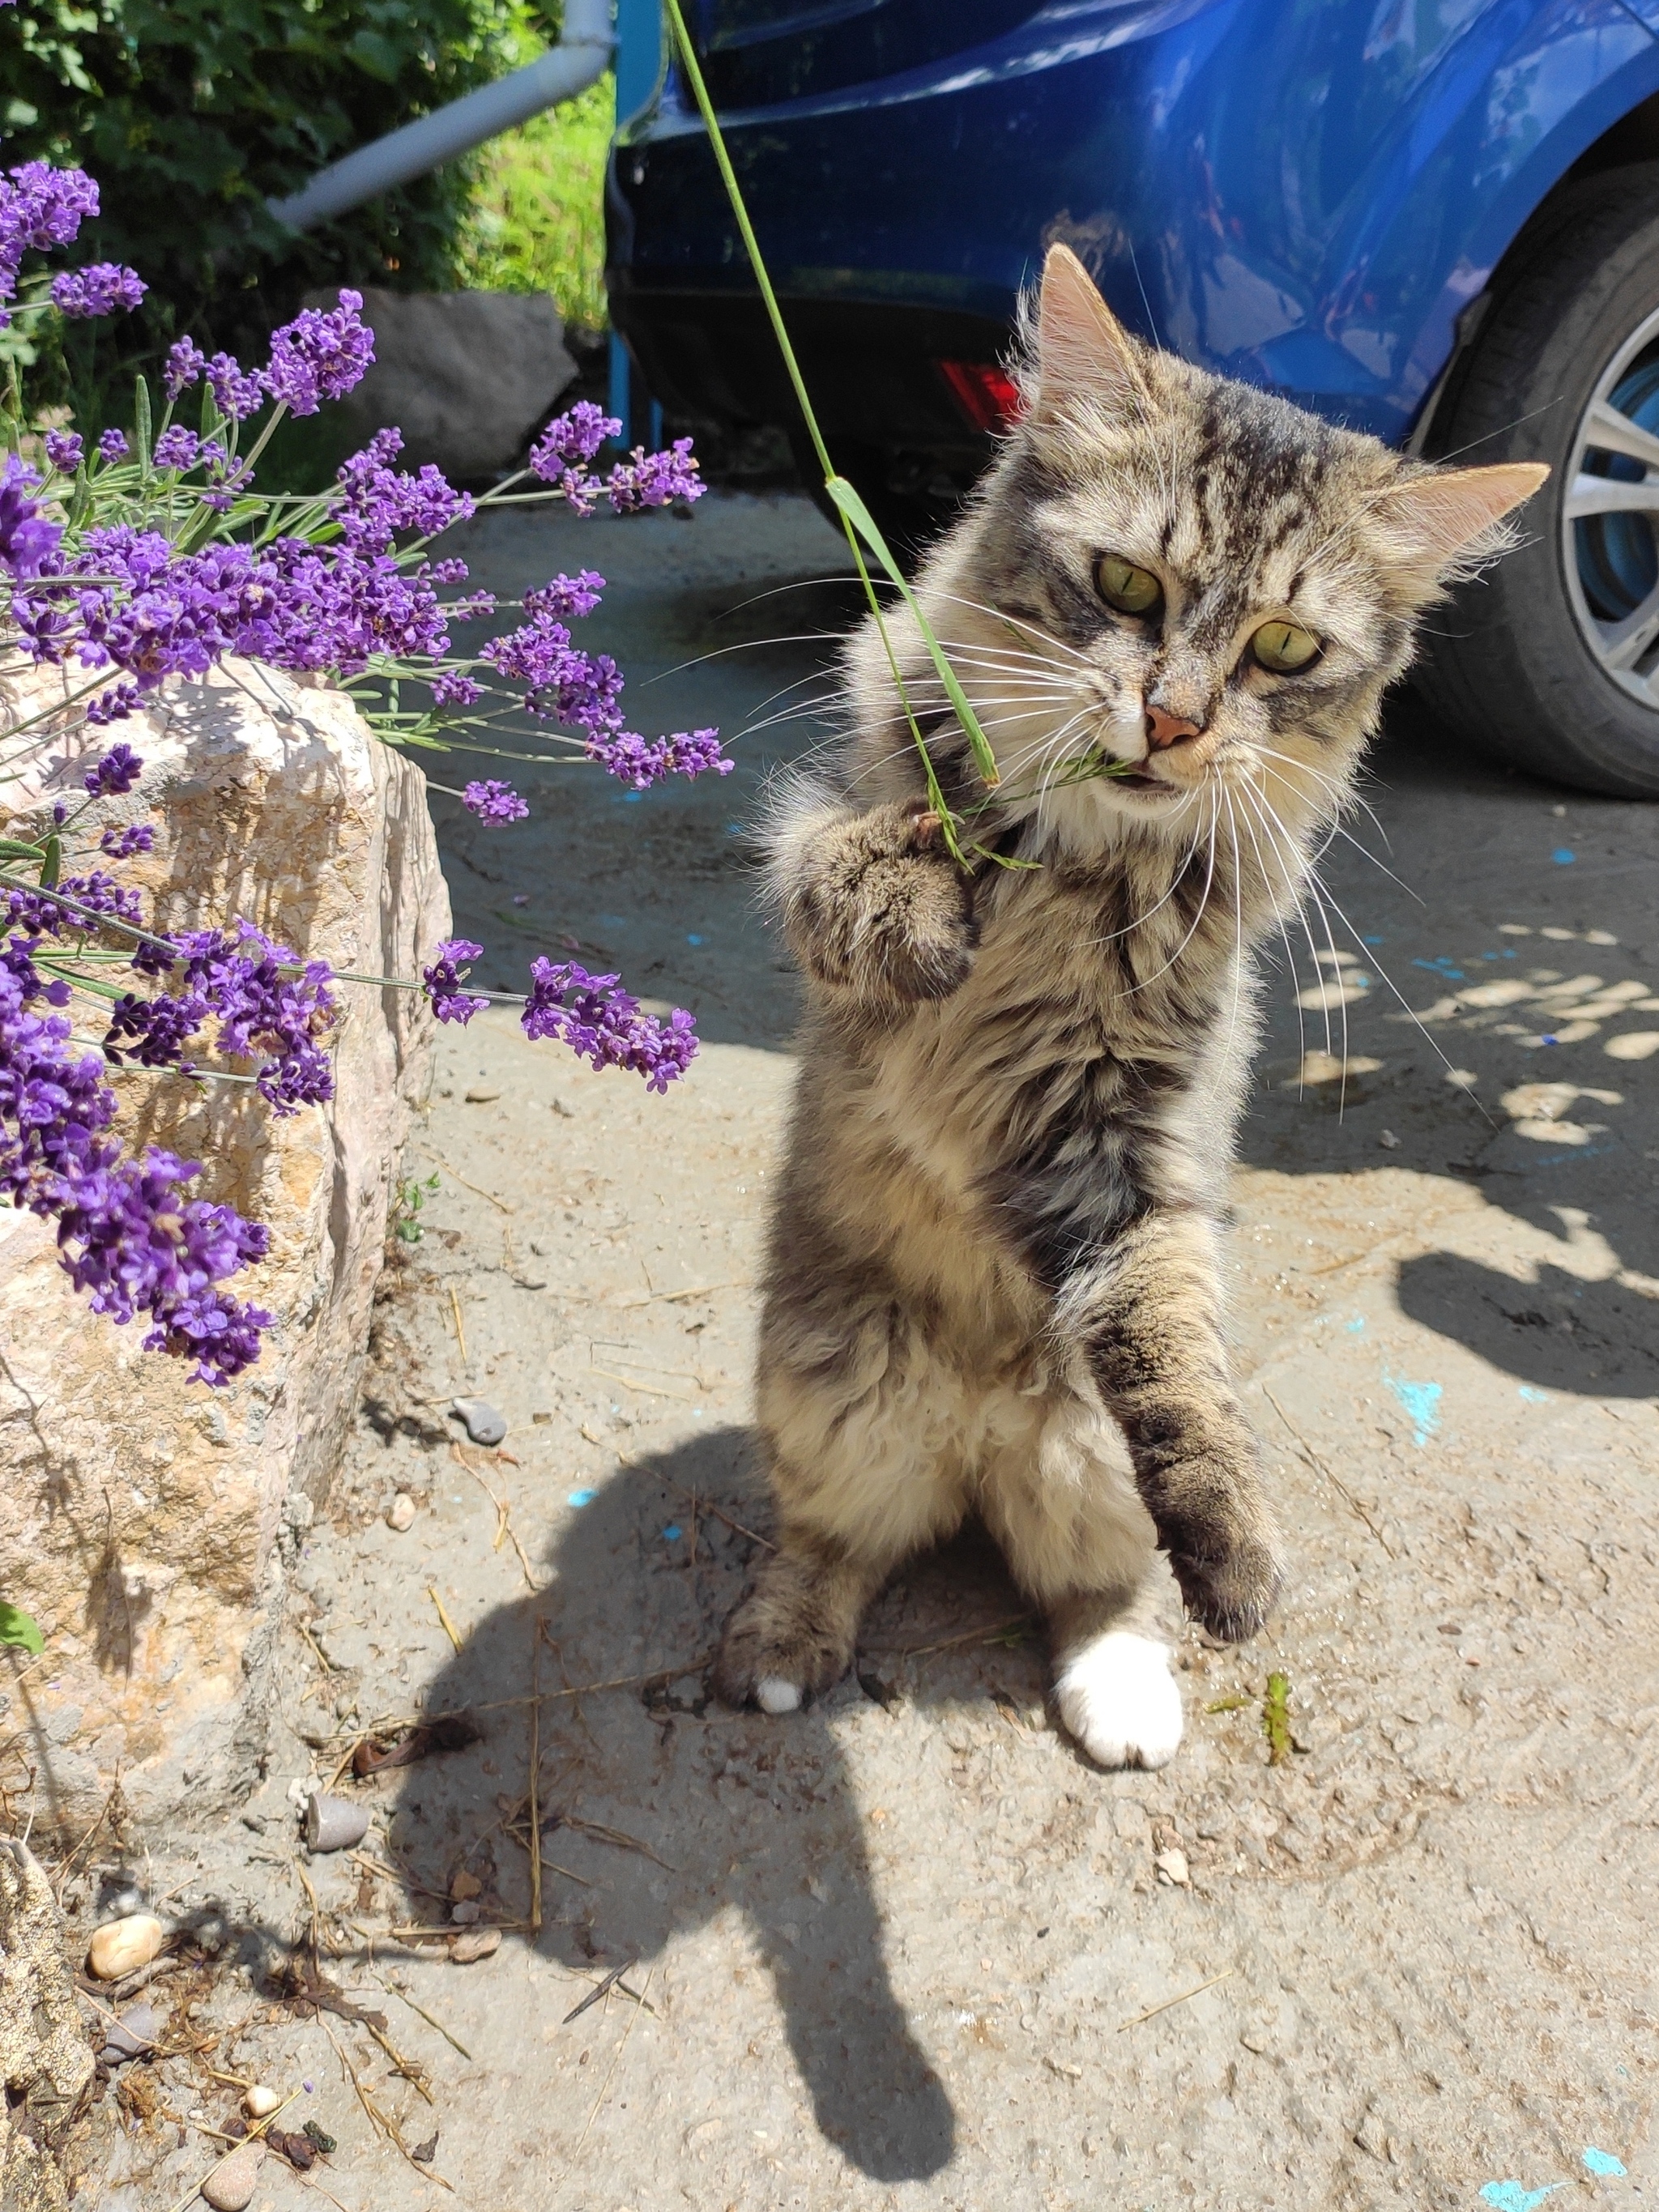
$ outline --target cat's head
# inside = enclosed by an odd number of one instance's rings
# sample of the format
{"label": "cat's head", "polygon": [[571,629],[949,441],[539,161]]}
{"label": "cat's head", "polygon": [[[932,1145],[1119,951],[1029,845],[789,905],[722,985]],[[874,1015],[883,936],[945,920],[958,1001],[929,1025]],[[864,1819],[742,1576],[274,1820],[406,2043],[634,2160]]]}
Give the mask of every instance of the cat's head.
{"label": "cat's head", "polygon": [[[1188,839],[1232,793],[1258,792],[1288,827],[1329,815],[1346,791],[1387,686],[1408,665],[1417,617],[1447,587],[1513,542],[1506,517],[1548,474],[1534,464],[1431,470],[1253,387],[1218,378],[1136,342],[1116,323],[1076,257],[1059,246],[1049,252],[1022,370],[1026,409],[964,526],[943,544],[921,573],[921,596],[1000,759],[1009,810],[1042,814],[1065,843],[1097,848],[1135,825]],[[1099,757],[1132,766],[1123,781],[1086,773]]]}

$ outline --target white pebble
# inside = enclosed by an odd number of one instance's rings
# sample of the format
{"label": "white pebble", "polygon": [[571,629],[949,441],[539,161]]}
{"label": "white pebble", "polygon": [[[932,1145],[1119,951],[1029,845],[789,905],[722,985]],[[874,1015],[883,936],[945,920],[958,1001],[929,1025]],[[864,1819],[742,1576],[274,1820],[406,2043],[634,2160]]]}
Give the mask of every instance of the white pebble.
{"label": "white pebble", "polygon": [[408,1493],[400,1492],[392,1499],[386,1512],[386,1520],[388,1526],[398,1533],[406,1532],[411,1526],[416,1516],[416,1510],[414,1500]]}
{"label": "white pebble", "polygon": [[149,1963],[157,1956],[166,1938],[162,1923],[152,1915],[139,1913],[112,1922],[94,1931],[88,1948],[88,1965],[93,1974],[100,1979],[115,1981]]}
{"label": "white pebble", "polygon": [[1190,1873],[1186,1854],[1179,1848],[1172,1847],[1157,1854],[1153,1862],[1158,1878],[1172,1886],[1187,1887],[1190,1885]]}
{"label": "white pebble", "polygon": [[283,2101],[279,2093],[267,2085],[257,2082],[248,2089],[243,2100],[244,2109],[250,2118],[257,2120],[267,2117],[278,2109]]}

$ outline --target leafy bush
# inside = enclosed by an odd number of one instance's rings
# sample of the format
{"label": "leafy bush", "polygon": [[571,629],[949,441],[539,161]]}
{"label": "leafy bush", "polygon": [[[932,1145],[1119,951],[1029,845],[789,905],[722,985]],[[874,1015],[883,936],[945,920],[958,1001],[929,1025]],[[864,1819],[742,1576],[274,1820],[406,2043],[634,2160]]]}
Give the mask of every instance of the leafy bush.
{"label": "leafy bush", "polygon": [[604,284],[603,178],[614,112],[614,80],[609,73],[582,94],[499,137],[479,151],[476,184],[459,249],[463,282],[478,289],[551,295],[567,324],[599,331],[609,321]]}
{"label": "leafy bush", "polygon": [[171,339],[187,328],[209,348],[257,352],[309,287],[370,283],[416,290],[453,283],[474,163],[459,161],[297,239],[269,216],[264,201],[295,191],[319,168],[351,149],[495,76],[556,29],[526,0],[23,0],[0,10],[0,161],[78,161],[102,186],[102,214],[82,231],[78,252],[88,261],[140,262],[153,289],[137,316],[116,328],[9,337],[37,403],[73,398],[83,428],[129,416],[131,371],[157,361]]}

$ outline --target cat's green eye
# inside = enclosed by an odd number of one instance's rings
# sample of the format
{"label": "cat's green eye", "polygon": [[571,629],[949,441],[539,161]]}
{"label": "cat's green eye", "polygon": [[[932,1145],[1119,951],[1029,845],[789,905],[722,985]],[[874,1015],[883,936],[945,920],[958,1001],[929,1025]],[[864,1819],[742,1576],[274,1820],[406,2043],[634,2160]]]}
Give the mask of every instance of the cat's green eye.
{"label": "cat's green eye", "polygon": [[1101,598],[1117,611],[1137,617],[1147,617],[1157,611],[1163,599],[1163,587],[1154,574],[1110,555],[1100,558],[1096,569],[1096,584]]}
{"label": "cat's green eye", "polygon": [[1251,649],[1258,664],[1273,673],[1286,674],[1297,672],[1311,665],[1322,651],[1322,641],[1307,630],[1285,621],[1270,621],[1257,629],[1251,640]]}

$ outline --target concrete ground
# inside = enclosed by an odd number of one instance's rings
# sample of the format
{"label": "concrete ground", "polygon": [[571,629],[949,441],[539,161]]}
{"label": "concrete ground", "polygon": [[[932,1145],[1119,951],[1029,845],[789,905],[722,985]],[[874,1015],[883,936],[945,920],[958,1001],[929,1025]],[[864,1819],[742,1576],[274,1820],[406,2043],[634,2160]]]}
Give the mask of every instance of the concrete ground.
{"label": "concrete ground", "polygon": [[[438,799],[460,931],[492,946],[486,981],[513,988],[533,951],[567,950],[698,1016],[703,1051],[666,1097],[525,1042],[507,1011],[448,1032],[413,1176],[438,1176],[383,1307],[374,1377],[331,1513],[307,1538],[269,1780],[243,1820],[152,1844],[149,1894],[226,1913],[243,1960],[199,1998],[222,2074],[264,2073],[339,2140],[307,2183],[269,2161],[255,2205],[463,2204],[503,2212],[770,2212],[770,2208],[1297,2208],[1635,2206],[1653,2193],[1656,1847],[1659,1062],[1659,812],[1512,781],[1397,714],[1360,817],[1328,860],[1333,913],[1282,955],[1237,1189],[1237,1370],[1272,1464],[1294,1567],[1279,1616],[1248,1648],[1182,1647],[1188,1740],[1167,1771],[1102,1776],[1077,1756],[1046,1712],[1043,1644],[991,1551],[967,1539],[899,1579],[869,1617],[855,1677],[811,1712],[776,1721],[709,1705],[701,1670],[769,1528],[744,1435],[757,1255],[788,1082],[792,984],[744,878],[738,830],[768,763],[804,750],[820,726],[765,719],[804,697],[851,605],[839,544],[804,500],[709,496],[691,522],[501,519],[471,532],[476,571],[504,590],[585,562],[613,580],[589,641],[617,653],[646,731],[719,720],[739,772],[633,799],[591,771],[521,771],[532,819],[490,834]],[[363,1723],[469,1707],[482,1739],[349,1789],[374,1811],[366,1861],[296,1852],[292,1795],[346,1754]],[[94,2203],[167,2206],[207,2168],[210,2139],[170,2128],[115,2142]],[[258,1978],[312,1912],[322,1972],[385,2022],[431,2103],[358,2023],[270,2002]],[[474,1965],[404,1929],[441,1923],[456,1881],[511,1932]],[[236,2095],[170,2061],[169,2111],[219,2125]],[[458,1391],[488,1396],[509,1423],[499,1453],[468,1446],[445,1407]],[[542,1928],[532,1933],[526,1819],[533,1747],[543,1824]],[[1273,1765],[1263,1706],[1270,1672],[1288,1677],[1289,1752]],[[347,2078],[431,2162],[407,2163]],[[418,1508],[404,1534],[381,1518],[397,1491]]]}

